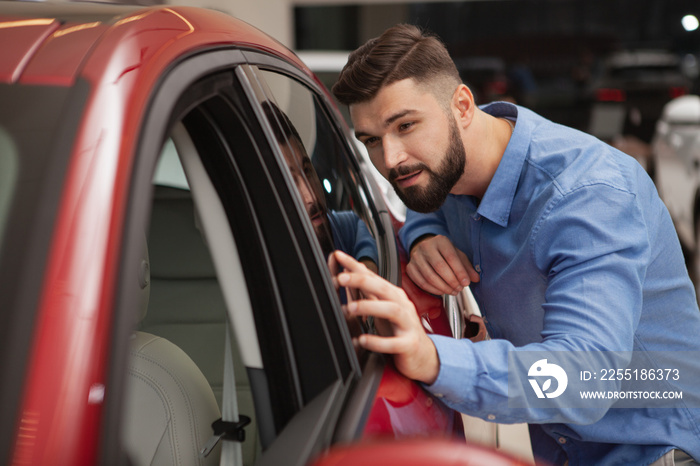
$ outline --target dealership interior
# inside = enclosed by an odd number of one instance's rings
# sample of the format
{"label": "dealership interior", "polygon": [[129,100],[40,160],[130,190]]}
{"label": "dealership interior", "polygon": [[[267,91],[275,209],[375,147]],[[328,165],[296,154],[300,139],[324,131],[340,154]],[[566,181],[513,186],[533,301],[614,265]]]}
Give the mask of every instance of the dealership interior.
{"label": "dealership interior", "polygon": [[[296,0],[210,0],[196,4],[230,13],[262,29],[288,47],[303,53],[322,51],[326,56],[309,64],[327,85],[332,84],[347,53],[392,25],[399,23],[417,24],[440,36],[454,57],[464,80],[471,88],[480,104],[496,100],[509,100],[528,107],[557,122],[588,132],[616,146],[646,164],[656,123],[665,103],[678,96],[698,93],[700,38],[700,4],[694,0],[492,0],[447,1]],[[192,0],[168,0],[173,4],[188,4]],[[161,3],[157,0],[139,0],[146,4]]]}
{"label": "dealership interior", "polygon": [[[351,0],[98,0],[107,3],[153,5],[159,4],[186,5],[209,8],[230,14],[252,24],[296,52],[325,85],[331,88],[351,51],[395,24],[408,23],[417,25],[441,37],[453,58],[460,74],[480,105],[495,101],[509,101],[531,109],[553,121],[592,134],[637,159],[655,182],[675,221],[696,291],[700,290],[700,90],[700,0],[473,0],[445,1]],[[464,417],[472,441],[492,446],[533,463],[526,425],[498,425]],[[349,127],[353,125],[346,109],[339,105]],[[58,4],[70,0],[32,0]],[[684,157],[692,161],[692,165],[679,162]],[[685,238],[680,225],[687,225]],[[685,96],[696,99],[680,102]]]}
{"label": "dealership interior", "polygon": [[[444,41],[455,60],[464,80],[471,88],[480,104],[496,100],[509,100],[531,108],[554,121],[589,132],[629,152],[643,162],[662,108],[670,99],[686,94],[697,94],[700,45],[700,4],[694,0],[495,0],[434,1],[362,0],[205,0],[112,0],[116,3],[196,5],[226,12],[253,24],[294,50],[305,53],[323,51],[328,58],[309,66],[318,74],[333,72],[321,80],[330,85],[339,71],[338,58],[396,23],[417,24],[436,34]],[[620,86],[643,87],[636,94]]]}

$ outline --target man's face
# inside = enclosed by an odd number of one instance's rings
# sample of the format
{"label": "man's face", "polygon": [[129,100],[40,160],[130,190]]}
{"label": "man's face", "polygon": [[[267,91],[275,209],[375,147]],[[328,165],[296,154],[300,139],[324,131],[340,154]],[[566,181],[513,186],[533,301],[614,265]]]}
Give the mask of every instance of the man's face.
{"label": "man's face", "polygon": [[300,194],[324,253],[328,254],[334,249],[331,229],[327,214],[327,208],[320,181],[311,161],[301,143],[292,137],[287,144],[281,145],[287,162],[298,190]]}
{"label": "man's face", "polygon": [[438,209],[464,172],[466,164],[466,155],[457,124],[453,116],[447,114],[434,95],[418,85],[411,78],[383,87],[371,101],[351,105],[350,111],[357,138],[365,144],[373,163],[384,177],[390,181],[400,198],[410,209],[421,212],[430,212]]}

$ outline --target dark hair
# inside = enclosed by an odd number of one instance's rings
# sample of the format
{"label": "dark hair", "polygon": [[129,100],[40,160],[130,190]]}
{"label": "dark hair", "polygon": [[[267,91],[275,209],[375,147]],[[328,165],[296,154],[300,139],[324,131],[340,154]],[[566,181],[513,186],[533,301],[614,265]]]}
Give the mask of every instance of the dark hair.
{"label": "dark hair", "polygon": [[281,144],[286,144],[288,140],[295,139],[304,147],[303,141],[297,130],[289,118],[275,103],[265,100],[262,105],[265,115],[270,122],[277,142]]}
{"label": "dark hair", "polygon": [[[370,40],[350,54],[349,58],[332,90],[333,94],[342,104],[349,105],[370,100],[377,94],[382,87],[407,78],[413,78],[420,84],[440,78],[445,82],[455,85],[450,88],[452,93],[461,81],[456,67],[445,46],[438,37],[426,32],[415,26],[406,24],[401,24],[388,29],[380,36]],[[445,86],[439,86],[435,91],[439,92]]]}

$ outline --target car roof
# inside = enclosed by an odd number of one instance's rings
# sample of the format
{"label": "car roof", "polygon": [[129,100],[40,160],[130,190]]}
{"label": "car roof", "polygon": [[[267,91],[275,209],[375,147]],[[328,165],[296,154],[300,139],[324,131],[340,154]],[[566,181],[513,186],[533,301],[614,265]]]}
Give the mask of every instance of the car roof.
{"label": "car roof", "polygon": [[[153,56],[148,59],[172,60],[202,48],[234,46],[258,50],[285,58],[310,74],[305,65],[282,44],[247,23],[220,12],[201,8],[166,6],[145,7],[87,3],[0,2],[0,66],[0,83],[71,85],[78,77],[91,74],[87,68],[99,65],[98,56],[134,61],[134,66],[144,66],[143,58],[135,54],[144,42],[151,46],[157,43],[166,56]],[[133,49],[124,48],[127,43],[133,44]]]}

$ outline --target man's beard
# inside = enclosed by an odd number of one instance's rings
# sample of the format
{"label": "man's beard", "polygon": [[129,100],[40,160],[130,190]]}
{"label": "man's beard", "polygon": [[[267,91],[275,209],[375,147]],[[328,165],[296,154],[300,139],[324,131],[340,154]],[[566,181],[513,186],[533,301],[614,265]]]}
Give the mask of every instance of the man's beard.
{"label": "man's beard", "polygon": [[[428,213],[438,210],[442,205],[452,189],[464,172],[466,161],[466,156],[463,144],[459,135],[458,129],[455,121],[451,119],[450,130],[450,145],[441,165],[437,171],[433,171],[424,164],[420,163],[409,167],[403,166],[390,170],[388,178],[398,196],[409,209],[422,213]],[[421,170],[430,176],[427,185],[423,187],[417,186],[410,186],[404,189],[399,188],[396,182],[396,178],[418,171]]]}
{"label": "man's beard", "polygon": [[321,215],[324,220],[321,225],[314,225],[314,230],[322,249],[323,253],[326,258],[336,249],[334,243],[332,231],[328,220],[327,213],[323,207],[322,207],[317,203],[312,205],[308,212],[309,217],[313,219],[317,215]]}

